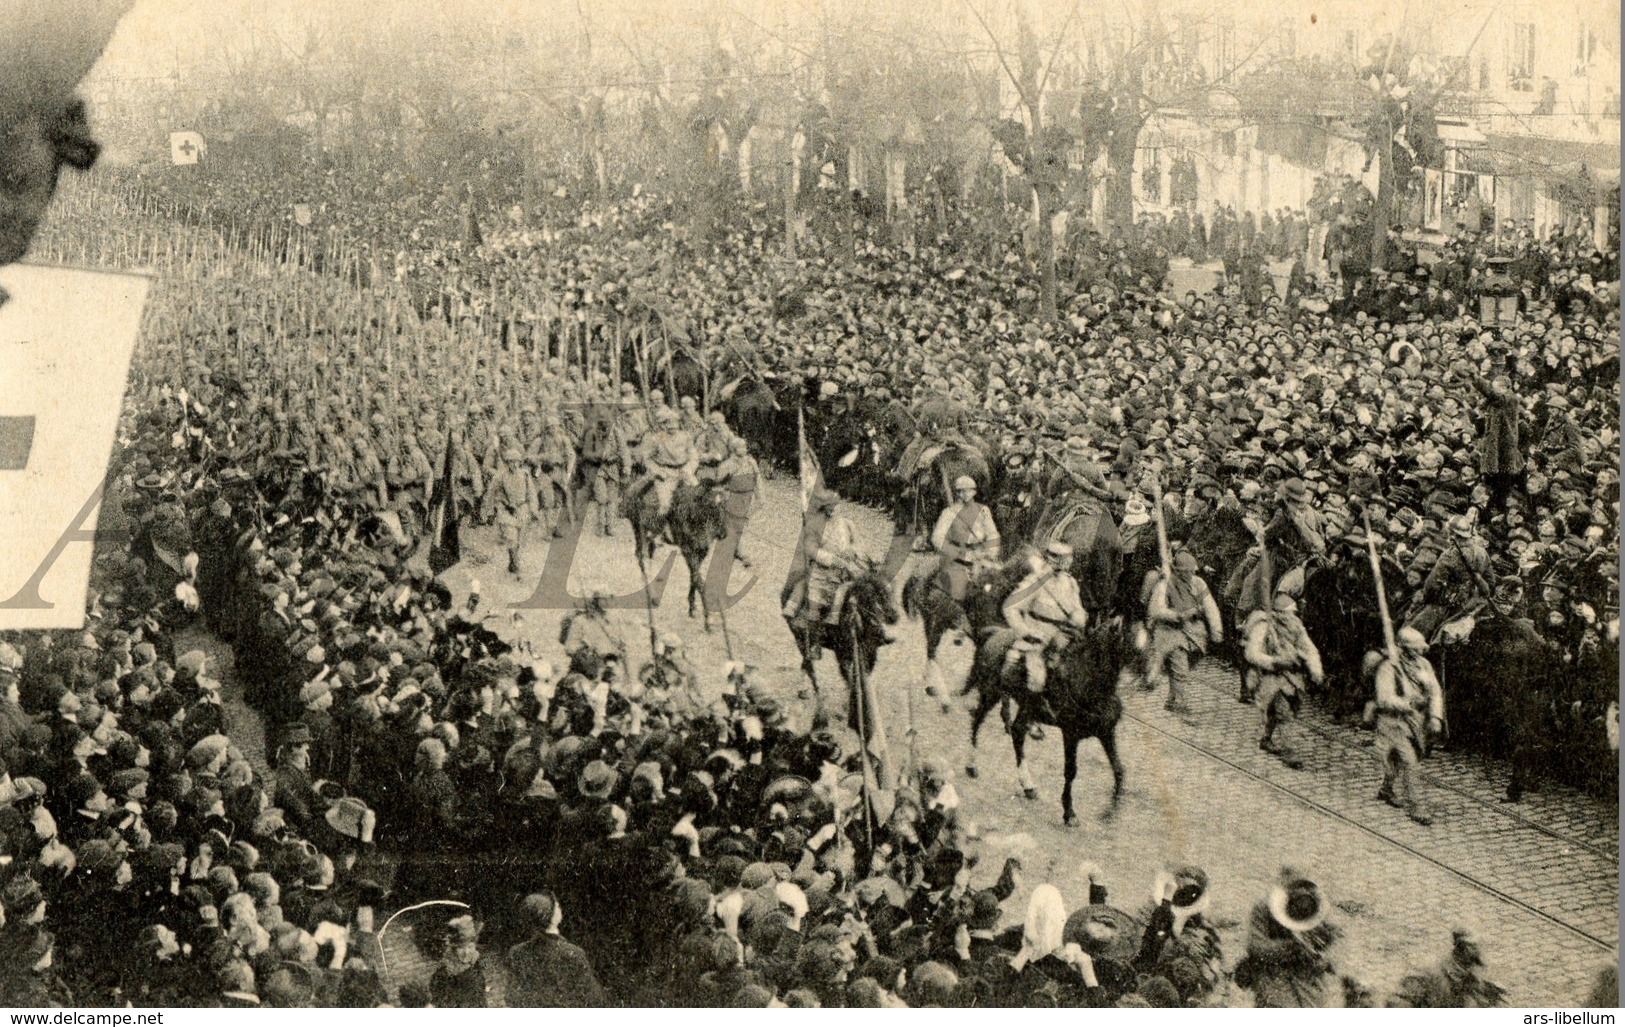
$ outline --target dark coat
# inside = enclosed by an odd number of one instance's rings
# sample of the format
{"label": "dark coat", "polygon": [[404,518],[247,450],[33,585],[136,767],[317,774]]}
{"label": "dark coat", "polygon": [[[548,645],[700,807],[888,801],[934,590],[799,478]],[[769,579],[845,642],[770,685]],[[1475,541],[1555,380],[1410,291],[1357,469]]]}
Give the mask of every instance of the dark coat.
{"label": "dark coat", "polygon": [[576,1008],[599,1007],[606,1004],[606,998],[583,949],[555,934],[542,934],[529,941],[513,947],[507,953],[508,979],[506,1001],[507,1007],[565,1007]]}
{"label": "dark coat", "polygon": [[1479,450],[1479,473],[1484,475],[1501,474],[1515,475],[1524,472],[1524,460],[1520,445],[1519,422],[1520,408],[1517,396],[1509,390],[1504,391],[1476,376],[1471,381],[1485,399],[1484,427]]}

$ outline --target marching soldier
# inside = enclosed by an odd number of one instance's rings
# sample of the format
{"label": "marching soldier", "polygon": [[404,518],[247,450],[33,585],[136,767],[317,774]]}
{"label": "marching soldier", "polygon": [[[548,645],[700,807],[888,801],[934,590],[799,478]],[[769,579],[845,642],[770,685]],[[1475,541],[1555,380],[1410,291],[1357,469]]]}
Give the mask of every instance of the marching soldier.
{"label": "marching soldier", "polygon": [[1383,657],[1375,672],[1377,752],[1384,768],[1384,780],[1378,797],[1396,807],[1404,809],[1412,820],[1425,826],[1433,823],[1418,794],[1417,766],[1429,747],[1429,739],[1443,730],[1444,697],[1433,667],[1426,657],[1427,641],[1417,629],[1409,627],[1399,630],[1397,658]]}
{"label": "marching soldier", "polygon": [[1145,688],[1156,689],[1165,678],[1169,683],[1169,696],[1164,709],[1177,712],[1186,709],[1185,696],[1193,654],[1199,660],[1209,645],[1221,641],[1223,624],[1217,605],[1206,582],[1196,574],[1197,561],[1188,550],[1181,550],[1172,560],[1172,578],[1158,580],[1152,589],[1148,607],[1148,617],[1152,630]]}
{"label": "marching soldier", "polygon": [[1272,610],[1254,612],[1246,623],[1245,660],[1254,671],[1258,706],[1263,712],[1263,734],[1259,743],[1260,749],[1278,756],[1289,767],[1301,770],[1304,761],[1296,751],[1291,737],[1276,739],[1277,730],[1287,735],[1289,725],[1295,724],[1304,691],[1305,678],[1318,685],[1323,678],[1322,661],[1318,650],[1298,616],[1296,602],[1288,593],[1276,593]]}
{"label": "marching soldier", "polygon": [[723,490],[723,505],[728,535],[733,539],[734,558],[747,568],[751,566],[751,560],[743,553],[742,540],[747,524],[747,519],[760,478],[759,467],[756,460],[749,454],[747,441],[735,435],[728,440],[728,454],[716,468],[716,481]]}
{"label": "marching soldier", "polygon": [[535,450],[538,495],[546,529],[545,518],[553,518],[552,535],[556,538],[561,536],[563,522],[569,515],[570,485],[574,477],[576,452],[574,442],[556,414],[550,413],[543,418]]}
{"label": "marching soldier", "polygon": [[991,512],[986,506],[976,501],[977,483],[968,475],[962,475],[954,483],[956,501],[948,506],[939,517],[931,536],[931,544],[940,555],[939,580],[956,603],[964,600],[972,570],[980,564],[996,562],[999,558],[1001,538]]}
{"label": "marching soldier", "polygon": [[620,402],[621,415],[618,423],[624,443],[635,453],[639,452],[639,448],[651,425],[649,411],[638,399],[635,387],[629,381],[621,385]]}
{"label": "marching soldier", "polygon": [[1070,574],[1073,551],[1071,545],[1055,540],[1047,546],[1042,560],[1033,562],[1033,569],[1004,603],[1003,612],[1007,624],[1018,632],[1018,637],[1006,653],[1005,667],[1010,668],[1019,660],[1025,661],[1027,689],[1035,698],[1044,720],[1052,720],[1053,716],[1043,695],[1047,676],[1045,653],[1050,642],[1066,628],[1085,629],[1089,618],[1081,603],[1077,582]]}
{"label": "marching soldier", "polygon": [[679,419],[681,428],[698,439],[706,427],[706,419],[699,412],[694,397],[685,395],[679,398]]}
{"label": "marching soldier", "polygon": [[582,493],[575,504],[578,511],[585,511],[588,500],[597,504],[598,534],[607,537],[614,535],[613,525],[619,505],[622,482],[631,474],[632,456],[621,427],[608,408],[595,408],[588,423],[582,445],[581,470]]}
{"label": "marching soldier", "polygon": [[522,452],[515,446],[510,446],[501,453],[500,460],[484,499],[484,511],[487,519],[493,518],[498,527],[500,540],[508,553],[508,572],[518,576],[520,572],[518,556],[524,527],[538,515],[538,503],[532,479],[524,466]]}

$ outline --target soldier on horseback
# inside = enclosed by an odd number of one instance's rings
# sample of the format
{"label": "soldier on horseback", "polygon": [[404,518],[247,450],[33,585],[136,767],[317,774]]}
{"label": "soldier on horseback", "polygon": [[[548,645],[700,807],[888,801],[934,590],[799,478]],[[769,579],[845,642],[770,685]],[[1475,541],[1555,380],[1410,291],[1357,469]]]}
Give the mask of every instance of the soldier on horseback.
{"label": "soldier on horseback", "polygon": [[[794,581],[782,612],[790,620],[804,614],[806,624],[835,623],[845,588],[856,572],[858,557],[855,540],[855,530],[850,520],[836,513],[840,496],[828,488],[820,488],[813,494],[809,514],[803,530],[802,544],[796,562],[803,565],[799,579]],[[792,576],[796,575],[798,568],[792,567]]]}
{"label": "soldier on horseback", "polygon": [[[1269,522],[1256,530],[1261,549],[1238,568],[1227,593],[1238,596],[1239,613],[1270,609],[1271,598],[1276,591],[1283,591],[1296,597],[1301,596],[1308,560],[1326,553],[1325,518],[1309,505],[1310,495],[1303,481],[1297,477],[1283,481],[1279,495],[1279,503]],[[1264,552],[1269,556],[1268,567],[1275,580],[1264,580],[1265,567]]]}
{"label": "soldier on horseback", "polygon": [[956,502],[948,506],[939,517],[931,536],[931,544],[940,555],[939,582],[955,602],[964,602],[972,570],[981,565],[995,563],[999,560],[1001,538],[991,512],[986,506],[976,501],[977,483],[970,475],[961,475],[954,483]]}
{"label": "soldier on horseback", "polygon": [[1019,661],[1024,661],[1026,672],[1025,683],[1045,721],[1053,720],[1043,696],[1047,675],[1045,653],[1052,640],[1066,628],[1084,629],[1089,618],[1081,603],[1077,582],[1069,573],[1074,553],[1071,546],[1055,540],[1047,546],[1043,557],[1030,559],[1031,572],[1003,604],[1005,621],[1019,634],[1006,653],[1004,669],[1008,671]]}
{"label": "soldier on horseback", "polygon": [[1467,616],[1481,608],[1489,597],[1482,594],[1481,584],[1490,570],[1490,556],[1477,538],[1471,522],[1466,516],[1457,516],[1450,523],[1451,542],[1431,568],[1411,608],[1407,623],[1418,630],[1424,638],[1433,638],[1449,619]]}
{"label": "soldier on horseback", "polygon": [[657,517],[662,520],[668,515],[678,482],[696,483],[694,473],[698,465],[698,457],[692,436],[681,428],[679,413],[664,404],[656,409],[654,429],[644,439],[642,457],[646,473],[629,491],[629,502],[634,504],[642,501],[645,491],[653,487],[657,501]]}

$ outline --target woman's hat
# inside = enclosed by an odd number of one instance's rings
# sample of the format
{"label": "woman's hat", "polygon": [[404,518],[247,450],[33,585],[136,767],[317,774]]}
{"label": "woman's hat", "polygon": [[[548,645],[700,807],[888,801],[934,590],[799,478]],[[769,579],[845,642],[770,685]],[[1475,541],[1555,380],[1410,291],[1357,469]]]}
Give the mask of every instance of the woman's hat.
{"label": "woman's hat", "polygon": [[618,782],[618,773],[603,760],[594,760],[584,767],[577,779],[577,787],[582,796],[586,798],[600,800],[607,799],[613,792]]}
{"label": "woman's hat", "polygon": [[370,811],[365,802],[358,798],[346,796],[337,800],[324,814],[324,820],[338,833],[346,837],[359,840],[363,834],[363,825]]}
{"label": "woman's hat", "polygon": [[1297,875],[1289,870],[1283,870],[1280,881],[1271,889],[1268,904],[1272,917],[1282,926],[1294,932],[1300,933],[1312,930],[1324,921],[1327,911],[1327,903],[1319,887],[1315,882]]}

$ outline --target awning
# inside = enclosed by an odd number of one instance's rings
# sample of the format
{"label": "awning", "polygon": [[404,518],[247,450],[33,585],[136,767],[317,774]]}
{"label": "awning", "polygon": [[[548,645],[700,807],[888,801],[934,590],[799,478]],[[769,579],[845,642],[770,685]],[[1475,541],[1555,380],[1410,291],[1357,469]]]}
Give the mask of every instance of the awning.
{"label": "awning", "polygon": [[1487,138],[1480,132],[1469,125],[1456,123],[1436,122],[1436,129],[1438,137],[1444,142],[1454,148],[1482,145],[1487,142]]}
{"label": "awning", "polygon": [[1618,147],[1600,143],[1588,143],[1514,136],[1490,135],[1485,144],[1473,149],[1473,163],[1484,162],[1493,168],[1493,174],[1515,177],[1570,179],[1580,174],[1582,169],[1592,176],[1604,171],[1611,171],[1616,175],[1621,162]]}

